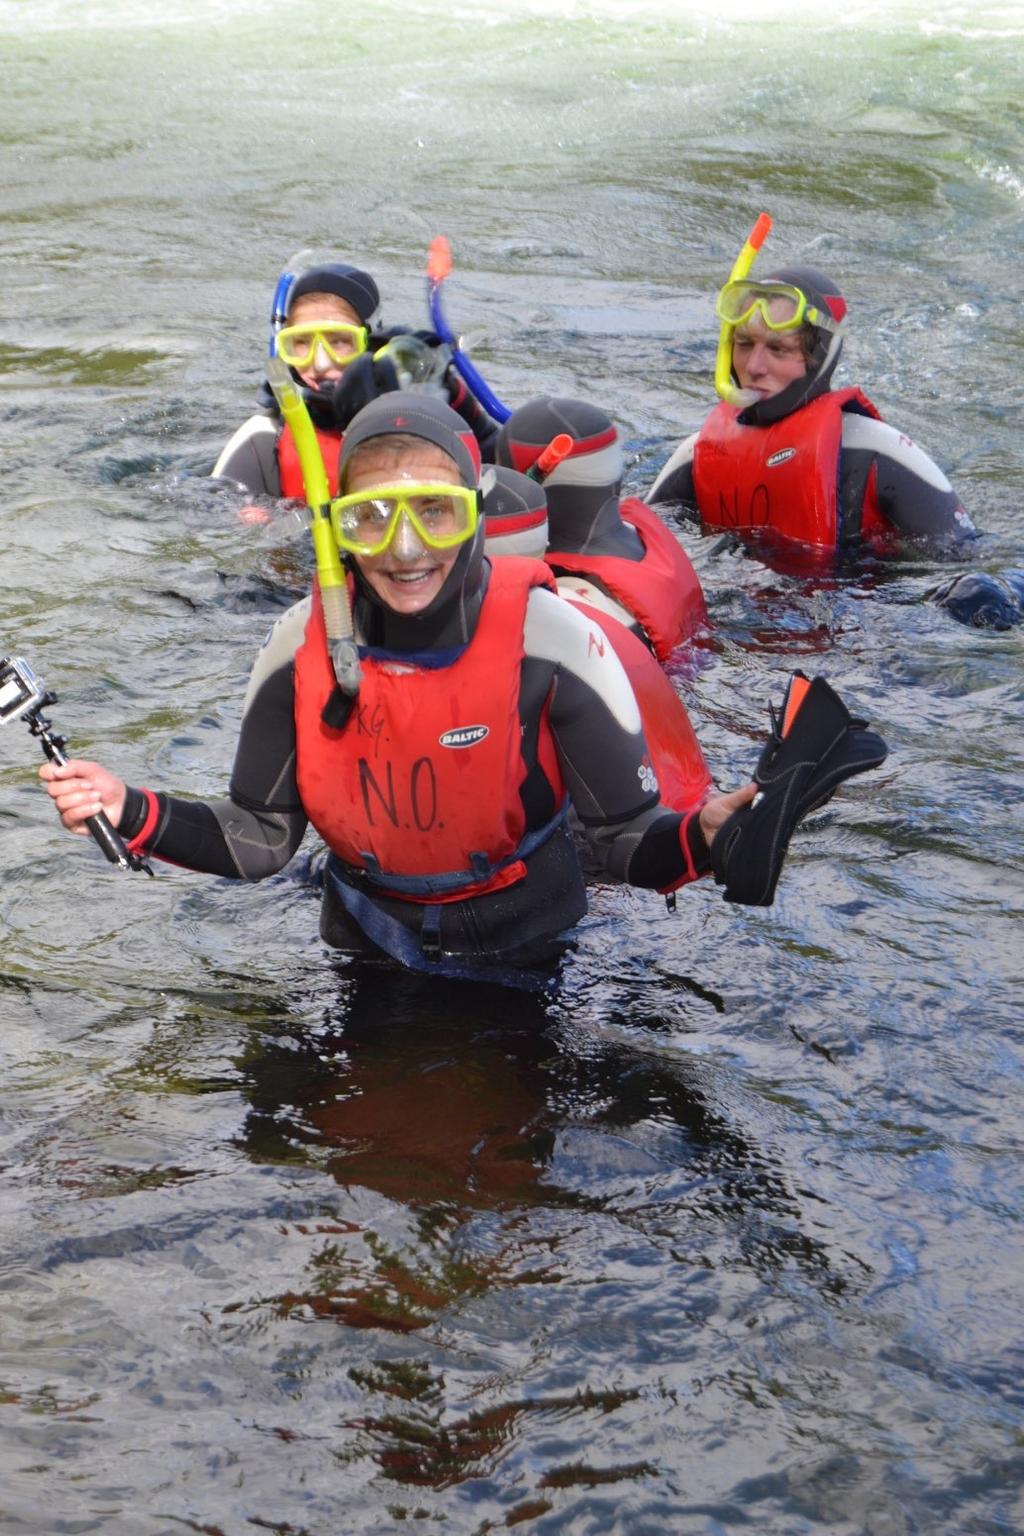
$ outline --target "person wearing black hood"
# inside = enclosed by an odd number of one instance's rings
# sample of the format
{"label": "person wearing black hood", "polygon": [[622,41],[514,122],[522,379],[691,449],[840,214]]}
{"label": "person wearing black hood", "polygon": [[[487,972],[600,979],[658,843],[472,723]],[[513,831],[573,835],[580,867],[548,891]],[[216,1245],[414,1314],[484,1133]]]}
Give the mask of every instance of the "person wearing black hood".
{"label": "person wearing black hood", "polygon": [[[332,494],[336,494],[338,456],[345,427],[363,406],[380,395],[401,388],[403,366],[422,376],[461,413],[486,449],[498,429],[463,384],[434,333],[401,327],[381,330],[379,286],[369,273],[342,262],[325,262],[295,273],[283,272],[275,294],[269,350],[288,364],[313,422]],[[239,427],[220,454],[211,476],[232,481],[259,497],[304,499],[304,487],[298,455],[289,428],[284,424],[268,382],[260,388],[260,410]],[[408,338],[406,359],[398,358],[401,338]]]}
{"label": "person wearing black hood", "polygon": [[865,548],[879,555],[921,547],[937,553],[976,537],[978,532],[945,475],[909,438],[885,422],[860,389],[832,390],[832,376],[841,356],[847,304],[834,281],[816,268],[782,267],[764,279],[732,278],[719,293],[716,310],[731,348],[731,382],[715,381],[722,399],[700,430],[677,447],[644,499],[649,503],[677,503],[700,519],[704,528],[732,532],[747,541],[832,555]]}
{"label": "person wearing black hood", "polygon": [[218,876],[251,881],[279,872],[294,855],[310,821],[328,846],[320,932],[330,946],[391,956],[416,969],[455,975],[546,963],[587,906],[579,857],[566,815],[571,801],[589,849],[608,877],[648,889],[673,890],[707,872],[715,833],[755,796],[752,783],[729,795],[702,795],[683,813],[661,803],[632,690],[617,657],[594,624],[556,594],[546,565],[524,557],[485,558],[478,445],[463,420],[441,401],[399,391],[372,403],[352,420],[339,458],[340,495],[332,502],[331,525],[347,564],[354,631],[362,669],[357,693],[340,719],[332,710],[338,691],[319,588],[276,621],[251,674],[228,796],[208,803],[130,787],[98,764],[78,759],[40,772],[67,828],[79,832],[100,804],[133,850]]}
{"label": "person wearing black hood", "polygon": [[517,408],[501,426],[495,444],[496,463],[522,473],[539,475],[538,465],[548,444],[561,441],[563,456],[551,470],[541,475],[547,506],[549,541],[544,557],[565,592],[578,596],[634,631],[662,662],[706,622],[704,597],[693,565],[671,529],[642,501],[622,495],[624,460],[620,433],[605,411],[584,401],[544,395]]}
{"label": "person wearing black hood", "polygon": [[[345,263],[325,263],[296,274],[284,273],[275,296],[270,339],[271,350],[288,364],[313,421],[329,476],[334,480],[342,432],[335,413],[334,396],[349,364],[365,353],[379,314],[380,294],[372,275]],[[260,411],[247,419],[221,451],[211,475],[234,481],[256,496],[302,499],[304,495],[301,471],[295,445],[267,382],[260,392]]]}

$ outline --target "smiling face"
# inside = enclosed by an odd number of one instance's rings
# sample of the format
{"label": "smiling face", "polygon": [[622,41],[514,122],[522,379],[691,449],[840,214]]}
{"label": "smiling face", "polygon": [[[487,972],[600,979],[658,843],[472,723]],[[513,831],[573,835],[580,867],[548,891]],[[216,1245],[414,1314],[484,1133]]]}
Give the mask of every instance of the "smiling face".
{"label": "smiling face", "polygon": [[[439,593],[457,557],[461,545],[439,551],[424,545],[403,513],[391,544],[381,555],[352,555],[367,584],[392,611],[407,616],[423,612]],[[369,440],[355,451],[345,476],[345,493],[366,492],[399,483],[460,485],[460,475],[454,460],[437,446],[420,439],[391,442],[385,437]]]}
{"label": "smiling face", "polygon": [[[363,322],[353,306],[339,296],[329,293],[315,292],[301,295],[289,309],[287,322],[289,326],[333,320],[361,327]],[[304,384],[315,389],[325,382],[336,383],[342,376],[345,366],[334,363],[319,345],[309,367],[296,371]]]}
{"label": "smiling face", "polygon": [[[801,331],[770,331],[759,312],[755,312],[749,319],[736,327],[733,339],[733,368],[741,388],[753,390],[764,400],[778,394],[792,382],[807,373],[807,361]],[[770,312],[773,319],[784,319],[786,312],[786,300],[771,300]]]}

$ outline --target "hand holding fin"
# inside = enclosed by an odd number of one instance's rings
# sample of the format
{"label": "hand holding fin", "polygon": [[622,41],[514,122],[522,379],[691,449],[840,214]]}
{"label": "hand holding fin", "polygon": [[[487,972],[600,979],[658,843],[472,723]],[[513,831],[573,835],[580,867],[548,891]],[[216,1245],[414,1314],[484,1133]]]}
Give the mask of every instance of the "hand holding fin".
{"label": "hand holding fin", "polygon": [[843,780],[881,765],[888,751],[881,737],[866,728],[866,722],[851,716],[842,700],[822,676],[810,680],[798,670],[791,676],[779,714],[769,704],[772,732],[761,754],[753,777],[759,790],[752,803],[735,812],[722,826],[711,843],[711,860],[716,882],[724,886],[724,898],[738,904],[771,905],[792,832],[802,818],[828,801]]}

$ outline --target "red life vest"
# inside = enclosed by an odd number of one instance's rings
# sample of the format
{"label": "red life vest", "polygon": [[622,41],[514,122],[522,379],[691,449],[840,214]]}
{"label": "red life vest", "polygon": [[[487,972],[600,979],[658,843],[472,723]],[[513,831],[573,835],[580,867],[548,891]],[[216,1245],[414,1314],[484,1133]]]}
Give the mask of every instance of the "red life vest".
{"label": "red life vest", "polygon": [[[276,442],[276,452],[282,497],[302,500],[306,499],[301,466],[293,436],[287,424],[282,423]],[[328,481],[331,497],[338,495],[338,464],[343,435],[340,431],[330,431],[314,428]]]}
{"label": "red life vest", "polygon": [[[449,665],[431,669],[397,657],[362,657],[362,680],[354,711],[341,731],[325,726],[320,713],[336,685],[327,650],[322,605],[316,590],[304,640],[295,657],[295,706],[298,789],[309,820],[345,865],[367,872],[384,892],[422,901],[459,900],[516,883],[526,872],[520,853],[526,822],[519,791],[525,776],[518,705],[526,605],[531,588],[552,583],[543,562],[508,556],[493,564],[476,631],[467,648]],[[560,807],[566,797],[546,716],[539,731],[538,758]]]}
{"label": "red life vest", "polygon": [[685,708],[668,678],[643,642],[629,629],[614,618],[563,591],[562,595],[607,636],[627,674],[638,704],[650,760],[663,804],[684,815],[703,803],[713,782],[703,753]]}
{"label": "red life vest", "polygon": [[624,498],[618,506],[624,522],[635,528],[644,546],[644,557],[636,562],[617,556],[589,556],[549,549],[544,557],[556,572],[593,578],[636,618],[651,641],[658,659],[663,663],[677,646],[691,637],[706,619],[704,596],[696,573],[685,551],[656,513],[636,498]]}
{"label": "red life vest", "polygon": [[[739,410],[722,402],[709,415],[698,436],[694,451],[693,472],[698,505],[705,526],[740,532],[762,530],[776,537],[819,549],[834,550],[849,539],[851,530],[843,527],[844,511],[855,516],[857,509],[842,509],[839,504],[839,464],[843,414],[846,409],[881,420],[879,412],[859,389],[828,392],[768,427],[739,424]],[[872,470],[860,517],[859,536],[867,542],[886,530],[875,492],[875,476]]]}

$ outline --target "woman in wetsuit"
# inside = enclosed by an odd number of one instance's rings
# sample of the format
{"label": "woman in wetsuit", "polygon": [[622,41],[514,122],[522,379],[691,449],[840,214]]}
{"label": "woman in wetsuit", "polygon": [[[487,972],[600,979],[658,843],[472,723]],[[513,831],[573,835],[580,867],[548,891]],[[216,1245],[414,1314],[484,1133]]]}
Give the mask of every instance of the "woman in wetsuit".
{"label": "woman in wetsuit", "polygon": [[649,889],[672,890],[710,869],[709,844],[725,821],[753,798],[754,785],[674,811],[660,801],[635,700],[621,665],[596,626],[552,591],[546,566],[530,559],[485,560],[479,504],[479,446],[461,418],[438,400],[395,392],[364,408],[346,431],[331,524],[349,562],[363,678],[350,715],[336,713],[337,691],[318,591],[280,617],[252,670],[228,796],[205,804],[127,785],[98,764],[77,760],[40,770],[66,826],[78,832],[100,805],[134,850],[223,877],[254,880],[280,871],[295,853],[310,821],[329,847],[320,933],[334,947],[392,954],[408,966],[441,971],[539,963],[587,909],[582,874],[565,813],[570,800],[593,855],[609,876]]}
{"label": "woman in wetsuit", "polygon": [[[299,271],[283,273],[275,290],[269,350],[287,364],[313,422],[332,494],[336,493],[338,457],[345,427],[366,403],[400,387],[400,369],[395,360],[395,338],[410,338],[420,364],[437,374],[437,386],[475,433],[486,456],[497,429],[449,363],[436,335],[403,327],[381,328],[379,286],[370,274],[344,262],[325,262]],[[264,382],[259,395],[259,410],[240,426],[220,453],[211,475],[240,485],[256,497],[304,499],[304,487],[297,449],[268,383]]]}

